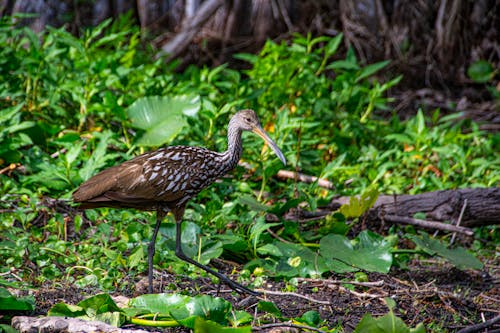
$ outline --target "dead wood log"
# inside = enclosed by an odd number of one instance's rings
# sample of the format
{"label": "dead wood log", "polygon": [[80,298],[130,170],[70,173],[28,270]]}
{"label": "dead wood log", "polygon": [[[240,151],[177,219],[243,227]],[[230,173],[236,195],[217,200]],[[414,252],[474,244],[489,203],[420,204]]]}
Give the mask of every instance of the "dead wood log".
{"label": "dead wood log", "polygon": [[12,326],[18,331],[22,333],[31,332],[48,332],[55,333],[62,332],[66,333],[77,332],[92,332],[115,333],[145,333],[145,330],[131,329],[122,329],[97,321],[87,321],[75,318],[55,317],[39,317],[17,316],[12,318]]}
{"label": "dead wood log", "polygon": [[[500,188],[466,188],[468,189],[450,190],[444,190],[413,195],[380,195],[373,207],[368,211],[367,215],[368,219],[372,220],[383,221],[385,216],[391,216],[392,222],[395,222],[398,216],[405,218],[412,217],[417,213],[424,213],[426,218],[434,221],[451,223],[456,224],[463,208],[463,214],[461,220],[460,226],[467,227],[476,227],[500,223]],[[328,205],[330,210],[337,210],[341,205],[349,202],[350,197],[337,197]],[[464,202],[467,203],[464,209]]]}

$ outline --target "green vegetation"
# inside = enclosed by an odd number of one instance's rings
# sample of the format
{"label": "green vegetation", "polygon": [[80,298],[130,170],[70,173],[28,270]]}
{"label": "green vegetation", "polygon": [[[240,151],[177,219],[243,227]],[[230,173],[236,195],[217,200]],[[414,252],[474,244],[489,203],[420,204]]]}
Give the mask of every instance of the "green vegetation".
{"label": "green vegetation", "polygon": [[[84,216],[51,199],[68,200],[73,189],[98,171],[162,144],[197,145],[220,151],[226,149],[226,128],[230,115],[240,108],[253,108],[285,154],[291,169],[332,180],[337,191],[327,191],[314,184],[279,181],[274,176],[282,166],[278,160],[251,137],[246,140],[243,159],[251,168],[238,167],[232,179],[222,179],[188,205],[183,226],[183,249],[205,265],[213,258],[230,257],[245,265],[240,279],[257,287],[267,279],[285,280],[300,277],[321,277],[333,272],[361,271],[387,273],[394,265],[403,266],[412,256],[393,256],[400,248],[398,233],[384,236],[366,230],[348,239],[348,231],[363,213],[380,193],[418,193],[440,189],[497,186],[500,182],[499,134],[483,133],[476,124],[453,117],[441,117],[438,109],[429,117],[421,111],[407,121],[398,120],[397,114],[383,118],[377,111],[389,109],[386,91],[398,83],[400,76],[381,83],[373,76],[388,65],[386,61],[362,67],[351,49],[342,61],[333,58],[343,38],[296,36],[291,44],[268,42],[259,55],[237,55],[251,66],[243,72],[223,66],[212,68],[189,67],[179,74],[175,65],[153,60],[152,52],[141,44],[140,31],[125,21],[107,21],[78,39],[61,29],[49,29],[38,35],[26,28],[18,28],[6,17],[0,23],[0,285],[18,288],[36,287],[48,281],[119,292],[134,289],[134,284],[146,271],[146,248],[152,232],[151,214],[132,210],[99,209],[87,211]],[[417,249],[406,252],[415,257],[419,255],[440,256],[460,268],[482,268],[482,264],[464,248],[455,249],[410,228],[401,230]],[[328,202],[334,194],[363,195],[324,220],[299,224],[283,221],[281,215],[302,202],[310,211]],[[174,224],[167,222],[162,226],[155,257],[156,267],[194,277],[204,273],[174,257]],[[225,305],[221,318],[168,316],[185,327],[238,326],[250,324],[247,316]],[[324,323],[307,315],[294,320],[316,327],[324,327]],[[116,309],[119,325],[138,314]],[[266,212],[279,218],[274,224],[265,221]],[[365,317],[362,326],[376,325],[371,317]],[[483,233],[498,242],[498,233]],[[391,311],[386,319],[400,323]],[[11,271],[22,280],[8,278]],[[274,313],[265,305],[258,305],[268,313]],[[78,304],[83,314],[87,304]],[[266,232],[272,229],[279,239]],[[60,305],[51,312],[62,311]]]}

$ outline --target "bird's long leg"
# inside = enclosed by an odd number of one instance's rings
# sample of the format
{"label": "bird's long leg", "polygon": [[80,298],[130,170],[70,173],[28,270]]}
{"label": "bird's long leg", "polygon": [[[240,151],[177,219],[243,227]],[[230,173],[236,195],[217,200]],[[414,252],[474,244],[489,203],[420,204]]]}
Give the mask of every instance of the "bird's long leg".
{"label": "bird's long leg", "polygon": [[155,252],[155,244],[161,223],[166,213],[161,207],[158,207],[156,213],[156,224],[153,233],[152,238],[148,246],[148,292],[153,294],[153,259]]}
{"label": "bird's long leg", "polygon": [[180,217],[175,211],[174,213],[176,220],[176,247],[175,252],[177,257],[200,268],[213,275],[226,284],[234,290],[240,293],[246,293],[255,296],[259,296],[261,293],[250,289],[230,279],[225,275],[215,271],[207,266],[200,263],[196,261],[189,257],[183,252],[181,242],[181,237],[182,213]]}

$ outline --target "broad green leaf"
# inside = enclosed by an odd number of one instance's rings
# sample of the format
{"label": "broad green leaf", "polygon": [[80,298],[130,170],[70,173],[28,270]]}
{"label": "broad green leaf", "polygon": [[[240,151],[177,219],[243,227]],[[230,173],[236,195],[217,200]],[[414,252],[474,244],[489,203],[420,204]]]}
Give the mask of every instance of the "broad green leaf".
{"label": "broad green leaf", "polygon": [[410,328],[405,324],[401,318],[395,316],[393,312],[391,311],[383,316],[376,318],[372,317],[370,313],[365,314],[354,330],[354,333],[424,333],[426,332],[425,328],[421,322],[414,328]]}
{"label": "broad green leaf", "polygon": [[137,144],[144,146],[158,146],[166,143],[172,140],[181,130],[187,123],[185,116],[194,116],[200,110],[200,100],[199,96],[179,95],[181,96],[164,96],[166,97],[154,96],[140,98],[127,109],[127,113],[133,126],[145,131],[142,136],[138,139]]}
{"label": "broad green leaf", "polygon": [[33,311],[35,307],[35,302],[33,296],[25,296],[16,298],[6,289],[0,286],[0,310],[5,311]]}
{"label": "broad green leaf", "polygon": [[130,300],[129,305],[131,307],[140,309],[148,311],[150,313],[154,313],[168,315],[171,306],[175,306],[181,304],[185,304],[189,298],[189,296],[177,294],[145,294],[137,297]]}
{"label": "broad green leaf", "polygon": [[428,234],[421,231],[420,236],[407,234],[406,237],[413,241],[417,246],[429,255],[434,255],[436,254],[446,259],[455,266],[460,269],[482,269],[483,265],[476,257],[462,247],[448,248],[443,243],[438,240],[430,238]]}
{"label": "broad green leaf", "polygon": [[196,318],[200,317],[214,321],[223,324],[227,322],[226,318],[232,307],[230,303],[219,297],[213,297],[206,295],[200,295],[194,297],[176,294],[149,294],[136,297],[130,301],[130,306],[141,309],[147,310],[151,313],[170,317],[174,319],[182,325],[189,328],[194,328]]}
{"label": "broad green leaf", "polygon": [[248,333],[252,332],[252,326],[238,327],[225,327],[217,323],[210,320],[205,320],[200,317],[196,317],[194,324],[194,332],[197,333]]}
{"label": "broad green leaf", "polygon": [[56,316],[71,317],[73,318],[81,316],[86,315],[85,309],[79,306],[63,303],[62,302],[56,304],[48,311],[48,315],[51,316]]}
{"label": "broad green leaf", "polygon": [[391,244],[375,233],[365,230],[360,233],[358,237],[358,243],[354,246],[350,240],[343,236],[332,234],[323,237],[320,242],[320,253],[331,270],[342,272],[354,271],[358,269],[375,272],[387,273],[392,265],[392,261]]}

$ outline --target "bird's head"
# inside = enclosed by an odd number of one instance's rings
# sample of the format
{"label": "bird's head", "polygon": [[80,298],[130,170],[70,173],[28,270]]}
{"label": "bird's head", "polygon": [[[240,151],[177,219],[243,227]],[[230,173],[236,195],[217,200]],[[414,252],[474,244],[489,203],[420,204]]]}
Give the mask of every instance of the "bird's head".
{"label": "bird's head", "polygon": [[271,148],[283,163],[286,166],[286,160],[283,154],[276,144],[263,129],[258,118],[256,114],[253,110],[247,109],[238,112],[234,115],[231,121],[235,121],[235,123],[241,130],[245,131],[249,131],[254,133],[261,137]]}

